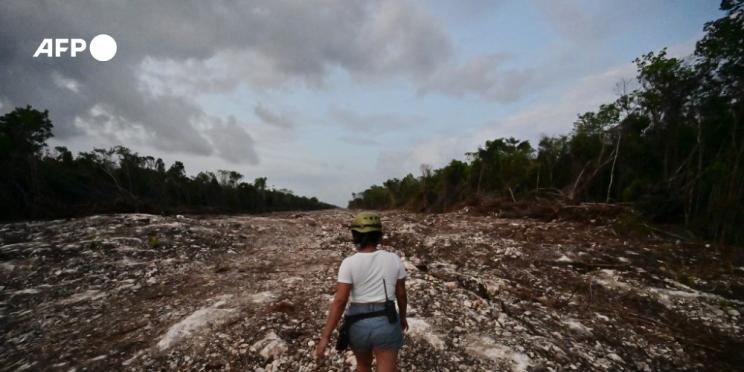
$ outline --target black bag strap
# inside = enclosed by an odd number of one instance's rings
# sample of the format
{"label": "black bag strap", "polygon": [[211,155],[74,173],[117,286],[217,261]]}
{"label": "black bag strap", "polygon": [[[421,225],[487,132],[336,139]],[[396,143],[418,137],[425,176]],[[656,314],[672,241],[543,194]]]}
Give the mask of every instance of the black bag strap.
{"label": "black bag strap", "polygon": [[385,301],[388,301],[388,295],[387,295],[385,279],[383,278],[382,277],[384,291],[385,293]]}

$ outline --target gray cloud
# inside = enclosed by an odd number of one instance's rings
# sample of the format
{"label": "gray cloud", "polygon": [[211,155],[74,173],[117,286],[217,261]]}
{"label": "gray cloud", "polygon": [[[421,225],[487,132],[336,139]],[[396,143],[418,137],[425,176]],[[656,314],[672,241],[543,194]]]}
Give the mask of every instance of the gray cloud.
{"label": "gray cloud", "polygon": [[[475,57],[461,65],[455,58],[453,45],[441,22],[413,1],[401,0],[353,1],[323,1],[322,12],[317,12],[317,4],[313,2],[270,2],[254,7],[243,15],[247,19],[235,26],[239,28],[229,45],[204,58],[177,59],[157,56],[147,59],[140,68],[143,82],[152,91],[188,94],[231,91],[241,84],[248,84],[252,90],[272,89],[300,84],[313,88],[326,87],[326,78],[334,68],[340,68],[350,73],[353,78],[362,82],[383,78],[402,77],[410,80],[424,93],[441,93],[458,96],[469,93],[497,101],[509,101],[522,90],[520,84],[527,82],[525,72],[502,70],[500,60],[490,56]],[[231,27],[221,21],[222,27]]]}
{"label": "gray cloud", "polygon": [[536,3],[539,9],[557,30],[577,42],[593,42],[606,35],[607,30],[614,26],[612,23],[608,24],[605,20],[600,20],[589,15],[587,10],[583,9],[581,5],[564,1],[538,0]]}
{"label": "gray cloud", "polygon": [[459,66],[448,66],[431,75],[420,87],[420,92],[438,91],[457,96],[462,96],[468,94],[475,94],[495,101],[506,102],[514,101],[522,95],[523,91],[532,81],[533,72],[529,70],[507,70],[500,67],[509,58],[504,55],[495,54],[474,57]]}
{"label": "gray cloud", "polygon": [[573,52],[580,52],[586,50],[596,53],[596,48],[601,46],[611,37],[628,32],[638,27],[635,22],[629,21],[643,15],[652,14],[663,15],[669,11],[667,3],[642,0],[628,0],[620,2],[595,2],[590,6],[577,2],[546,0],[535,0],[536,9],[540,11],[552,27],[566,37],[561,41],[572,43],[580,48],[571,48]]}
{"label": "gray cloud", "polygon": [[207,133],[212,144],[218,155],[232,162],[239,163],[258,164],[258,157],[254,150],[254,143],[252,137],[242,129],[233,116],[224,121],[219,121],[207,129]]}
{"label": "gray cloud", "polygon": [[[124,139],[145,144],[166,152],[183,152],[201,155],[217,155],[229,160],[248,155],[253,163],[258,161],[252,149],[244,150],[242,146],[253,146],[249,135],[239,124],[208,115],[189,97],[168,94],[156,95],[142,89],[137,72],[139,66],[147,56],[167,56],[171,58],[190,56],[205,57],[213,53],[218,44],[191,42],[200,35],[192,26],[185,27],[189,17],[198,17],[199,13],[182,12],[181,7],[167,7],[146,2],[126,5],[114,2],[70,2],[54,1],[34,2],[8,1],[0,3],[0,22],[3,31],[0,35],[0,62],[5,68],[0,73],[0,95],[11,105],[31,104],[38,108],[49,109],[55,126],[54,132],[57,137],[63,139],[82,134],[93,134],[116,143]],[[111,62],[100,63],[85,55],[74,58],[31,58],[34,51],[44,37],[81,38],[89,40],[97,33],[109,33],[117,39],[119,52]],[[216,135],[216,128],[229,129],[232,135],[228,137]]]}
{"label": "gray cloud", "polygon": [[[361,114],[351,110],[343,108],[333,108],[327,113],[331,120],[341,125],[354,132],[378,134],[393,132],[397,129],[408,127],[424,121],[423,118],[416,116],[407,116],[395,115],[387,113],[373,114]],[[366,144],[372,144],[367,141]]]}
{"label": "gray cloud", "polygon": [[[333,0],[320,2],[308,1],[266,1],[244,2],[229,11],[228,17],[206,24],[197,19],[192,27],[208,34],[198,37],[188,34],[174,37],[191,37],[222,46],[210,48],[211,52],[179,59],[167,54],[153,54],[141,68],[148,86],[169,90],[189,92],[219,91],[231,90],[241,83],[249,84],[253,89],[269,89],[300,82],[311,87],[323,87],[329,70],[340,67],[359,79],[401,76],[415,78],[427,76],[439,68],[442,62],[450,60],[453,48],[442,24],[422,8],[411,1],[388,0],[366,1]],[[215,24],[229,31],[220,41],[208,36]]]}
{"label": "gray cloud", "polygon": [[262,121],[267,124],[278,127],[284,129],[289,129],[295,127],[295,123],[288,112],[275,112],[268,109],[259,103],[254,108],[254,112],[257,117]]}
{"label": "gray cloud", "polygon": [[[37,1],[7,0],[0,3],[0,99],[4,106],[29,104],[50,110],[57,138],[64,139],[93,132],[113,140],[127,139],[166,151],[219,156],[227,160],[246,159],[258,162],[250,135],[239,120],[208,115],[195,100],[201,93],[232,92],[243,83],[251,89],[273,89],[299,83],[312,87],[323,87],[331,70],[341,68],[357,79],[400,77],[412,80],[423,91],[458,95],[471,93],[499,101],[512,99],[523,79],[518,73],[503,77],[497,59],[486,57],[458,66],[453,55],[453,47],[442,23],[416,2],[403,0],[351,1],[347,0],[307,1],[278,0],[207,3],[198,0],[184,1]],[[100,64],[85,54],[76,58],[31,58],[35,50],[44,37],[79,37],[88,40],[98,33],[108,33],[118,41],[118,53],[112,61]],[[290,126],[291,119],[258,106],[255,112],[264,122],[278,126]],[[352,125],[365,121],[346,115]],[[219,130],[226,130],[231,136],[218,135]],[[383,116],[373,121],[390,121]]]}

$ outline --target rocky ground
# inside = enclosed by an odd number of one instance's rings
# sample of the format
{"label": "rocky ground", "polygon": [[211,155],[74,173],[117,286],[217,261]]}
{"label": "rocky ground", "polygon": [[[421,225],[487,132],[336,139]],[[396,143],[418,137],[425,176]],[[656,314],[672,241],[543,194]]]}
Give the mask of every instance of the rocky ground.
{"label": "rocky ground", "polygon": [[[353,214],[345,209],[318,212],[274,214],[263,216],[160,216],[136,214],[91,216],[86,218],[0,225],[0,286],[0,370],[204,370],[337,371],[353,369],[354,357],[330,350],[328,359],[317,361],[310,356],[333,294],[337,267],[343,257],[354,253],[346,226]],[[603,222],[544,221],[471,215],[465,212],[427,215],[393,211],[382,214],[387,233],[384,248],[397,252],[404,260],[409,273],[410,327],[400,359],[404,371],[732,370],[744,370],[744,263],[739,252],[716,250],[706,245],[653,238],[627,238]]]}

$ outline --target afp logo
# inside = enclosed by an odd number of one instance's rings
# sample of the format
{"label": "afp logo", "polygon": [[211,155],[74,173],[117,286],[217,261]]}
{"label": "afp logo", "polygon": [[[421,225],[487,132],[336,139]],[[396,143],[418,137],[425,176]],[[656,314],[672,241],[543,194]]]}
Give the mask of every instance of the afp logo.
{"label": "afp logo", "polygon": [[[71,57],[77,57],[78,53],[86,51],[86,40],[78,38],[69,39],[65,38],[44,38],[32,57],[37,58],[41,56],[60,58],[68,54]],[[103,62],[111,60],[115,55],[117,51],[117,44],[113,37],[106,34],[99,34],[93,38],[87,46],[92,57],[97,60]]]}

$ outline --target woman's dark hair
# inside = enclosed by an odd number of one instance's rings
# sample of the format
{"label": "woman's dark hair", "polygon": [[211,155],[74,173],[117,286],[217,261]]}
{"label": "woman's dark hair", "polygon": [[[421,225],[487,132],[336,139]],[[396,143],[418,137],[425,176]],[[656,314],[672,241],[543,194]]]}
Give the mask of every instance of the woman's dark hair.
{"label": "woman's dark hair", "polygon": [[367,246],[371,245],[375,246],[379,244],[382,237],[382,232],[378,231],[374,231],[365,233],[362,233],[352,230],[352,237],[354,243],[360,246]]}

